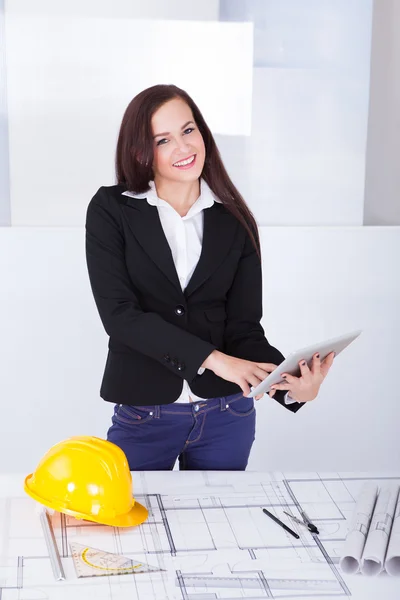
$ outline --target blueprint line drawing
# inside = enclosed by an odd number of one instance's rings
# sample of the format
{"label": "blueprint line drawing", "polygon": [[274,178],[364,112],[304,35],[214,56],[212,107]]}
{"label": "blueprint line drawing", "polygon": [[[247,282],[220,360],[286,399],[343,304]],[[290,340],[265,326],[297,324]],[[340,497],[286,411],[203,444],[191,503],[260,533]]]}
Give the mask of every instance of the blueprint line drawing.
{"label": "blueprint line drawing", "polygon": [[[352,517],[360,491],[365,484],[383,487],[389,484],[400,485],[400,477],[376,477],[310,473],[303,476],[278,473],[235,472],[165,472],[133,473],[135,498],[149,509],[149,519],[139,526],[129,529],[110,527],[76,519],[56,512],[52,516],[52,524],[65,574],[66,581],[55,581],[34,501],[23,494],[0,500],[0,534],[2,553],[0,560],[0,600],[85,600],[92,596],[100,600],[233,600],[240,598],[259,600],[267,598],[314,599],[324,597],[344,598],[352,596],[351,583],[339,565]],[[71,549],[84,546],[153,566],[151,571],[99,577],[77,577]],[[299,518],[301,509],[305,510],[310,519],[318,526],[319,535],[313,534],[284,515],[284,510]],[[301,538],[295,539],[262,513],[263,506],[293,528]],[[400,526],[400,508],[397,504],[394,525]]]}
{"label": "blueprint line drawing", "polygon": [[345,573],[354,574],[360,570],[362,557],[378,492],[378,486],[371,482],[366,482],[363,486],[358,497],[351,521],[344,548],[343,555],[340,560],[340,566]]}
{"label": "blueprint line drawing", "polygon": [[361,568],[362,573],[369,575],[378,575],[384,568],[385,558],[394,517],[396,504],[399,493],[399,486],[390,485],[386,485],[379,491],[370,527],[368,533],[362,559]]}
{"label": "blueprint line drawing", "polygon": [[390,536],[385,563],[385,567],[387,572],[391,575],[400,575],[400,492],[399,495],[396,507],[392,529]]}
{"label": "blueprint line drawing", "polygon": [[396,536],[397,524],[391,535],[397,513],[396,508],[399,495],[399,486],[391,482],[384,485],[379,489],[377,485],[371,482],[366,482],[362,488],[357,499],[344,547],[343,554],[340,560],[340,566],[345,573],[352,574],[360,572],[366,575],[377,575],[384,570],[387,562],[388,566],[387,572],[392,575],[397,574],[393,566],[400,561],[400,545]]}

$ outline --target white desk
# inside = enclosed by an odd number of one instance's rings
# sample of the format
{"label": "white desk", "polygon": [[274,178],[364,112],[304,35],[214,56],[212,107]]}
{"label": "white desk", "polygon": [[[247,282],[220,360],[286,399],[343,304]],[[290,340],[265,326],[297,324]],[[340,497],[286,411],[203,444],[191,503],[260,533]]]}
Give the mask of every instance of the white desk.
{"label": "white desk", "polygon": [[[351,515],[358,489],[367,478],[382,484],[388,479],[400,480],[400,474],[336,473],[176,472],[133,473],[135,497],[150,508],[149,521],[136,528],[119,530],[69,518],[55,513],[53,523],[66,576],[66,581],[56,581],[53,576],[38,514],[38,505],[22,492],[23,475],[0,476],[0,600],[87,600],[91,598],[98,600],[185,600],[293,598],[351,597],[355,600],[396,599],[400,598],[400,579],[383,574],[373,578],[360,575],[346,576],[340,571],[338,563],[347,530],[346,521]],[[77,578],[69,547],[72,541],[106,551],[121,554],[163,569],[157,572],[105,577]],[[282,512],[286,509],[296,515],[300,504],[318,526],[320,534],[313,537],[305,528],[292,523]],[[267,507],[301,536],[298,541],[262,513],[261,507]]]}

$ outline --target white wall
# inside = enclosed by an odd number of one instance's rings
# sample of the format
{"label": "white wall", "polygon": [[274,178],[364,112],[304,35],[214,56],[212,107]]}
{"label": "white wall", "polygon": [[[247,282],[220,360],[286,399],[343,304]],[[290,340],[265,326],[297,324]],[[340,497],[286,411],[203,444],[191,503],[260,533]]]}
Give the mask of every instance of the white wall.
{"label": "white wall", "polygon": [[12,11],[6,12],[7,66],[11,216],[12,226],[64,226],[83,225],[87,197],[101,186],[114,184],[114,157],[118,133],[123,114],[131,99],[147,87],[161,83],[173,83],[184,89],[197,100],[210,127],[216,133],[234,135],[249,135],[251,127],[253,40],[251,23],[190,22],[149,20],[31,16],[16,15]]}
{"label": "white wall", "polygon": [[6,91],[6,62],[4,58],[5,52],[5,29],[4,6],[4,0],[0,0],[0,227],[9,225],[11,220],[10,209],[9,186],[8,142],[7,96]]}
{"label": "white wall", "polygon": [[376,0],[374,4],[371,59],[371,80],[366,161],[365,200],[364,225],[400,225],[400,170],[399,166],[400,146],[400,7],[399,0]]}
{"label": "white wall", "polygon": [[227,140],[219,140],[234,178],[260,223],[264,225],[361,225],[363,221],[366,134],[368,117],[372,0],[221,0],[221,19],[241,21],[249,20],[254,23],[254,79],[251,136],[234,144]]}
{"label": "white wall", "polygon": [[6,0],[6,11],[16,15],[22,15],[73,16],[105,17],[111,19],[115,18],[136,19],[140,17],[146,19],[153,19],[212,20],[218,20],[219,8],[219,0],[208,0],[204,2],[187,2],[187,0],[148,0],[144,2],[140,0],[101,0],[72,0],[55,2],[51,0],[37,0],[33,3],[29,0]]}
{"label": "white wall", "polygon": [[[297,347],[358,328],[364,329],[363,335],[337,358],[318,399],[294,415],[269,399],[258,403],[258,435],[248,468],[269,470],[354,471],[398,469],[400,454],[399,429],[400,410],[397,378],[400,329],[400,279],[398,265],[400,250],[400,228],[262,228],[264,267],[264,324],[268,339],[286,354]],[[2,228],[0,232],[0,332],[0,472],[30,472],[44,452],[54,443],[71,435],[97,435],[105,437],[113,407],[100,399],[98,393],[107,350],[107,339],[100,322],[89,287],[84,256],[84,232],[82,228]]]}
{"label": "white wall", "polygon": [[11,0],[5,4],[6,35],[4,55],[6,60],[10,182],[0,200],[8,223],[11,206],[11,224],[19,226],[82,226],[87,197],[96,187],[114,183],[114,152],[121,119],[128,103],[139,91],[156,83],[175,83],[191,93],[217,138],[227,168],[261,225],[361,225],[363,221],[366,137],[368,112],[372,0],[206,0],[199,2],[141,0],[73,0],[66,2]]}
{"label": "white wall", "polygon": [[[97,396],[108,346],[89,288],[84,257],[83,223],[87,202],[99,186],[114,183],[113,159],[119,125],[127,104],[138,91],[157,82],[175,82],[192,94],[213,130],[227,168],[262,226],[263,230],[265,281],[265,327],[269,340],[286,354],[294,348],[357,328],[365,329],[360,339],[338,357],[317,401],[293,415],[268,399],[258,404],[258,435],[249,468],[285,470],[344,470],[397,469],[400,453],[398,438],[397,341],[400,333],[399,228],[363,228],[365,152],[368,111],[372,0],[306,0],[210,0],[192,3],[181,0],[72,0],[56,3],[49,0],[6,0],[4,52],[6,81],[0,81],[0,107],[9,141],[0,151],[3,174],[0,196],[0,221],[26,228],[0,229],[0,471],[30,471],[50,445],[74,433],[105,436],[112,408]],[[371,111],[380,118],[370,120],[367,189],[367,207],[391,203],[398,197],[399,180],[392,176],[397,157],[393,125],[399,80],[392,77],[395,62],[388,64],[394,37],[390,35],[373,57]],[[398,18],[397,0],[376,0],[374,31],[382,38],[396,29]],[[389,107],[384,129],[379,120]]]}

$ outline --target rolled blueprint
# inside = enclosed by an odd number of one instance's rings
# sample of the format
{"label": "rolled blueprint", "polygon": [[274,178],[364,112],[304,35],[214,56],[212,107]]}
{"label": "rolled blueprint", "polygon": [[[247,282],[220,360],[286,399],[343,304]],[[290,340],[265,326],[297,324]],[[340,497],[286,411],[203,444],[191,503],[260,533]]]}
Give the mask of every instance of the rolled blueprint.
{"label": "rolled blueprint", "polygon": [[367,535],[370,525],[378,491],[377,485],[371,482],[367,482],[362,487],[357,499],[355,508],[350,522],[348,534],[344,545],[343,554],[340,560],[339,564],[343,572],[347,574],[353,574],[359,571],[362,557]]}
{"label": "rolled blueprint", "polygon": [[399,492],[399,485],[384,485],[379,492],[376,502],[371,524],[369,529],[361,563],[361,572],[366,575],[372,576],[377,575],[384,569],[385,558],[388,547],[389,538],[392,527],[396,504]]}
{"label": "rolled blueprint", "polygon": [[400,575],[400,495],[399,495],[395,512],[394,519],[390,536],[389,541],[385,563],[385,569],[389,575]]}

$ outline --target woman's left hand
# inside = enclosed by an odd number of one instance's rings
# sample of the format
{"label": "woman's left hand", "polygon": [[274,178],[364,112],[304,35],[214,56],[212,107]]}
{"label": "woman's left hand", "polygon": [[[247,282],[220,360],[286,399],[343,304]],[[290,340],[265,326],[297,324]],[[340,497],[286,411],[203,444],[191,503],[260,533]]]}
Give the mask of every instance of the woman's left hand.
{"label": "woman's left hand", "polygon": [[[287,382],[272,385],[269,395],[272,399],[276,390],[284,390],[289,392],[289,397],[298,402],[306,402],[314,400],[317,396],[321,385],[333,363],[335,353],[331,351],[322,362],[318,353],[313,356],[311,369],[308,367],[307,362],[303,360],[299,362],[300,370],[302,374],[298,377],[283,373],[281,377]],[[262,396],[257,396],[257,400]]]}

